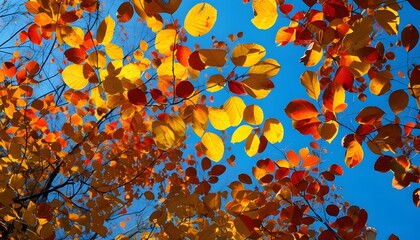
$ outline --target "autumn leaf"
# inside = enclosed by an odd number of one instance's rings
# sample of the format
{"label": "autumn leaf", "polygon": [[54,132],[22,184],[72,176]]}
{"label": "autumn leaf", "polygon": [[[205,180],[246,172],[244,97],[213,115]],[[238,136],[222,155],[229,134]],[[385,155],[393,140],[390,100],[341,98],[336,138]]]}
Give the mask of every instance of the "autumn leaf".
{"label": "autumn leaf", "polygon": [[263,129],[263,133],[264,135],[271,144],[274,144],[278,142],[281,142],[284,136],[284,130],[283,126],[280,121],[274,118],[270,118],[265,121]]}
{"label": "autumn leaf", "polygon": [[267,29],[273,26],[275,23],[277,19],[278,15],[277,9],[277,5],[275,0],[260,0],[256,1],[252,1],[252,5],[254,12],[254,18],[250,20],[257,28],[262,29]]}
{"label": "autumn leaf", "polygon": [[232,62],[237,66],[248,67],[250,67],[256,64],[265,56],[266,52],[264,47],[258,44],[252,43],[248,44],[240,44],[234,47],[232,51],[231,58]]}
{"label": "autumn leaf", "polygon": [[346,150],[345,159],[345,164],[350,168],[352,168],[359,164],[362,161],[364,154],[363,150],[360,144],[355,140],[353,140],[348,146]]}
{"label": "autumn leaf", "polygon": [[294,100],[292,101],[286,106],[285,111],[288,117],[293,119],[294,120],[300,120],[307,119],[318,116],[319,113],[313,104],[307,101],[302,99],[297,99],[299,100]]}
{"label": "autumn leaf", "polygon": [[83,89],[88,83],[88,79],[84,76],[83,71],[83,65],[71,64],[66,67],[62,72],[63,80],[70,88],[77,90]]}
{"label": "autumn leaf", "polygon": [[317,100],[320,94],[320,85],[316,73],[306,70],[300,77],[301,84],[306,88],[306,89],[308,96],[316,100]]}
{"label": "autumn leaf", "polygon": [[251,133],[253,129],[251,126],[247,125],[240,125],[233,133],[231,139],[231,143],[236,143],[244,141]]}
{"label": "autumn leaf", "polygon": [[115,23],[115,22],[109,14],[100,24],[97,31],[97,34],[96,38],[98,42],[103,44],[106,45],[111,42],[112,39],[114,35]]}
{"label": "autumn leaf", "polygon": [[194,37],[201,36],[209,32],[215,24],[217,16],[217,10],[213,6],[208,3],[198,3],[188,11],[184,21],[184,27],[187,32]]}
{"label": "autumn leaf", "polygon": [[205,132],[207,133],[204,133],[201,139],[202,146],[203,150],[203,153],[210,159],[216,162],[219,162],[222,158],[224,154],[224,146],[223,142],[220,137],[215,134],[210,132]]}

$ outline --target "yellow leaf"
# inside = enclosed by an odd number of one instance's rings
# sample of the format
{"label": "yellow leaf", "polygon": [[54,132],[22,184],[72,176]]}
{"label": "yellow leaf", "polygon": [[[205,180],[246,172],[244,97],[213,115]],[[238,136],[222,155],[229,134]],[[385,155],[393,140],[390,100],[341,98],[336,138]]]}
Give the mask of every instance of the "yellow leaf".
{"label": "yellow leaf", "polygon": [[370,35],[373,30],[373,25],[374,21],[372,17],[370,16],[366,16],[368,17],[365,17],[355,21],[351,27],[352,32],[348,33],[344,38],[343,41],[343,45],[345,49],[349,52],[352,52],[366,46],[371,40],[371,35]]}
{"label": "yellow leaf", "polygon": [[183,65],[177,62],[176,62],[172,64],[172,62],[163,62],[157,69],[157,73],[160,79],[161,78],[167,78],[171,79],[175,78],[175,80],[184,80],[188,77],[186,69]]}
{"label": "yellow leaf", "polygon": [[270,58],[268,58],[259,62],[251,67],[248,72],[248,75],[255,75],[253,74],[259,75],[263,75],[268,78],[276,76],[280,69],[281,68],[279,63],[274,59]]}
{"label": "yellow leaf", "polygon": [[266,51],[264,47],[258,44],[252,43],[248,44],[240,44],[238,45],[232,50],[231,59],[234,65],[239,66],[245,67],[249,67],[254,65],[260,61],[265,55]]}
{"label": "yellow leaf", "polygon": [[49,24],[53,23],[53,21],[50,16],[46,13],[45,12],[41,12],[36,15],[33,20],[35,24],[36,24],[41,27]]}
{"label": "yellow leaf", "polygon": [[152,125],[152,131],[154,136],[153,138],[158,148],[165,151],[171,148],[175,142],[175,135],[173,131],[166,123],[159,121],[155,121]]}
{"label": "yellow leaf", "polygon": [[225,64],[227,60],[226,56],[227,52],[226,50],[220,49],[200,49],[199,51],[198,49],[199,56],[202,62],[208,66],[223,67]]}
{"label": "yellow leaf", "polygon": [[305,50],[305,54],[300,60],[300,62],[303,62],[305,66],[310,67],[317,65],[318,63],[321,59],[323,55],[322,48],[323,47],[319,44],[314,42],[312,42],[308,47],[306,51]]}
{"label": "yellow leaf", "polygon": [[328,142],[331,143],[337,135],[338,131],[338,125],[336,121],[327,121],[329,122],[325,122],[321,127],[319,132],[321,137]]}
{"label": "yellow leaf", "polygon": [[272,81],[268,78],[263,75],[251,75],[246,79],[242,81],[243,84],[247,93],[252,97],[258,99],[265,98],[271,91],[274,87],[274,85]]}
{"label": "yellow leaf", "polygon": [[98,69],[103,69],[106,65],[107,62],[105,54],[103,51],[94,51],[90,53],[87,59],[88,63],[93,67],[97,68]]}
{"label": "yellow leaf", "polygon": [[80,90],[84,88],[88,83],[88,79],[84,77],[83,70],[83,65],[74,64],[70,64],[72,65],[69,65],[64,69],[62,73],[63,81],[71,88],[76,90]]}
{"label": "yellow leaf", "polygon": [[374,15],[376,19],[379,24],[389,35],[394,35],[398,34],[398,26],[400,22],[400,18],[397,11],[389,7],[381,7],[375,11],[375,15]]}
{"label": "yellow leaf", "polygon": [[172,55],[172,50],[178,40],[178,35],[175,29],[166,29],[159,31],[156,35],[155,42],[155,46],[158,51],[162,54],[167,56]]}
{"label": "yellow leaf", "polygon": [[311,71],[306,71],[300,76],[301,83],[306,89],[308,96],[316,100],[317,100],[320,94],[320,85],[318,79],[317,74]]}
{"label": "yellow leaf", "polygon": [[116,240],[129,240],[129,239],[126,235],[120,234],[116,236],[115,239]]}
{"label": "yellow leaf", "polygon": [[195,37],[203,35],[209,32],[214,25],[216,21],[217,15],[217,10],[211,5],[207,3],[199,3],[192,7],[189,11],[186,16],[184,22],[184,27],[187,32],[191,35]]}
{"label": "yellow leaf", "polygon": [[267,140],[272,144],[283,141],[282,140],[284,135],[284,130],[283,126],[278,120],[273,118],[270,118],[266,120],[263,128],[263,133]]}
{"label": "yellow leaf", "polygon": [[167,121],[167,122],[171,128],[172,128],[176,135],[181,137],[184,136],[185,136],[186,126],[182,118],[178,115],[174,116],[170,116]]}
{"label": "yellow leaf", "polygon": [[275,43],[279,45],[277,46],[285,46],[287,43],[292,42],[296,40],[296,29],[293,27],[285,26],[283,27],[282,27],[277,31],[275,39]]}
{"label": "yellow leaf", "polygon": [[210,92],[216,92],[224,88],[226,81],[224,77],[220,74],[216,74],[211,76],[210,77],[207,81],[206,85],[207,89],[206,90]]}
{"label": "yellow leaf", "polygon": [[96,87],[91,90],[90,99],[91,103],[93,103],[96,107],[97,108],[101,107],[105,102],[101,95],[102,89],[102,87],[98,86],[100,87]]}
{"label": "yellow leaf", "polygon": [[370,81],[369,88],[372,94],[379,96],[384,94],[389,91],[391,87],[391,83],[390,81],[393,77],[392,73],[388,70],[384,70],[377,73],[376,77],[375,77]]}
{"label": "yellow leaf", "polygon": [[244,110],[246,106],[242,99],[236,96],[233,96],[228,99],[224,104],[223,108],[227,113],[228,114],[231,125],[231,126],[235,126],[239,125],[243,118],[243,116]]}
{"label": "yellow leaf", "polygon": [[346,55],[341,57],[340,62],[342,65],[347,66],[349,67],[355,78],[361,77],[367,73],[369,73],[368,72],[370,68],[370,64],[365,62],[362,62],[360,58],[360,57],[352,55]]}
{"label": "yellow leaf", "polygon": [[255,156],[253,155],[257,154],[260,142],[259,137],[254,133],[253,133],[248,136],[248,137],[245,144],[245,150],[246,154],[250,157]]}
{"label": "yellow leaf", "polygon": [[57,32],[57,37],[60,43],[65,43],[72,47],[77,48],[79,48],[81,44],[82,45],[83,45],[84,39],[84,32],[81,28],[68,26],[60,26],[62,27],[57,27],[56,34]]}
{"label": "yellow leaf", "polygon": [[216,162],[220,161],[222,159],[224,152],[224,146],[223,142],[219,136],[213,133],[207,132],[205,133],[204,133],[201,139],[203,153],[210,159]]}
{"label": "yellow leaf", "polygon": [[357,141],[358,140],[352,140],[354,141],[350,142],[347,148],[345,158],[345,164],[350,168],[354,167],[362,161],[364,154],[363,150],[361,146]]}
{"label": "yellow leaf", "polygon": [[[131,83],[135,83],[139,78],[140,80],[141,72],[139,66],[134,63],[128,63],[122,67],[121,71],[118,75],[117,77],[120,78],[125,78],[131,81]],[[112,44],[109,44],[106,46],[110,45]]]}
{"label": "yellow leaf", "polygon": [[115,22],[109,14],[100,24],[98,28],[97,33],[96,40],[97,38],[98,43],[102,43],[102,44],[106,45],[111,42],[112,38],[113,38],[115,26]]}
{"label": "yellow leaf", "polygon": [[241,142],[247,138],[249,136],[253,129],[251,126],[247,125],[244,125],[240,126],[233,132],[231,140],[231,143],[236,143]]}
{"label": "yellow leaf", "polygon": [[250,124],[254,125],[258,125],[262,123],[264,118],[264,114],[262,108],[257,105],[248,105],[244,110],[244,120]]}
{"label": "yellow leaf", "polygon": [[220,130],[224,130],[230,127],[230,124],[229,117],[225,110],[216,108],[209,107],[208,109],[209,111],[209,118],[210,122],[215,129]]}
{"label": "yellow leaf", "polygon": [[254,0],[252,1],[252,5],[254,12],[254,17],[251,21],[257,28],[262,29],[267,29],[273,26],[275,23],[277,19],[278,15],[277,9],[277,5],[275,0]]}
{"label": "yellow leaf", "polygon": [[163,26],[162,17],[159,15],[158,14],[154,15],[150,15],[147,13],[146,12],[144,4],[144,0],[132,0],[133,4],[134,4],[134,8],[137,14],[146,22],[148,27],[154,32],[156,32],[160,30]]}
{"label": "yellow leaf", "polygon": [[117,45],[112,43],[110,43],[106,45],[105,49],[107,54],[109,58],[117,60],[123,59],[124,55],[124,53],[122,49]]}

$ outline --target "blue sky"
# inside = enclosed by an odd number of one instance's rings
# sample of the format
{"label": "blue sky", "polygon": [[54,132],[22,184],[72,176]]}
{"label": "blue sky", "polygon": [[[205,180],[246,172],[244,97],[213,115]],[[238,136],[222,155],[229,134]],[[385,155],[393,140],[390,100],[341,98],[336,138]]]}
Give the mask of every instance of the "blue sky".
{"label": "blue sky", "polygon": [[[265,118],[276,117],[282,122],[285,129],[285,136],[282,143],[276,144],[276,148],[268,147],[264,156],[258,154],[252,158],[247,157],[243,151],[243,144],[237,144],[233,146],[233,152],[237,157],[237,166],[233,171],[241,171],[248,172],[256,161],[268,155],[275,160],[284,158],[283,153],[277,149],[285,150],[290,149],[297,150],[308,145],[312,139],[309,135],[304,137],[291,127],[291,120],[284,114],[284,109],[288,102],[297,98],[308,99],[304,88],[300,83],[299,77],[307,68],[298,62],[306,48],[289,44],[285,47],[277,47],[274,41],[277,30],[281,27],[289,25],[289,20],[280,14],[275,25],[268,30],[258,30],[251,22],[253,15],[251,3],[245,4],[238,0],[236,1],[207,1],[218,10],[218,17],[214,28],[206,35],[196,39],[189,38],[190,43],[197,41],[204,48],[212,46],[210,36],[214,35],[219,40],[227,41],[231,49],[238,43],[257,43],[264,46],[267,51],[266,57],[274,58],[281,64],[281,70],[277,76],[273,78],[275,88],[266,99],[256,101],[264,110]],[[412,191],[419,186],[412,185],[402,190],[394,189],[391,184],[393,174],[390,172],[385,174],[374,171],[373,166],[378,156],[371,153],[364,143],[365,156],[361,164],[352,169],[345,167],[344,160],[345,150],[341,145],[341,138],[349,132],[341,128],[339,134],[331,144],[325,142],[319,143],[329,151],[324,158],[325,162],[322,167],[326,168],[332,163],[337,163],[344,167],[344,176],[336,178],[335,185],[344,189],[338,192],[342,194],[345,200],[367,210],[369,215],[368,224],[378,230],[377,239],[387,239],[390,234],[394,233],[402,239],[412,239],[417,235],[415,229],[419,226],[415,216],[420,213],[412,202]],[[383,106],[386,111],[391,112],[387,104],[388,94],[381,98],[370,98],[362,104],[358,99],[356,94],[352,95],[347,93],[346,101],[349,105],[345,112],[338,115],[338,119],[348,122],[354,129],[358,126],[354,119],[360,109],[370,105]],[[420,13],[405,2],[400,13],[401,22],[399,26],[400,30],[409,23],[419,28],[418,22],[412,20],[420,18]],[[391,62],[394,69],[402,67],[399,71],[406,72],[406,53],[398,50],[396,61]],[[179,11],[175,14],[175,18],[183,19],[183,15],[197,2],[185,1],[181,5]],[[409,53],[408,63],[419,63],[420,47],[418,46]],[[240,31],[244,32],[244,37],[233,44],[226,37],[231,33],[235,34]],[[385,32],[378,36],[386,45],[388,36]],[[298,9],[307,10],[307,6],[295,6],[292,15]],[[227,183],[236,179],[233,175],[231,179],[222,180]],[[255,102],[250,98],[245,98],[246,103]],[[319,65],[311,68],[312,72],[317,70]],[[397,37],[390,37],[392,42],[396,41]],[[388,114],[388,118],[393,120],[393,114]],[[415,106],[415,102],[411,99],[410,105]],[[395,85],[392,89],[397,89],[402,86]],[[287,1],[296,5],[298,1]]]}
{"label": "blue sky", "polygon": [[[299,78],[301,73],[308,69],[298,62],[306,48],[290,44],[285,47],[277,47],[274,41],[277,30],[281,27],[289,24],[289,20],[280,15],[275,25],[267,31],[259,30],[250,22],[253,16],[251,3],[243,4],[241,0],[230,1],[208,0],[218,11],[218,17],[215,25],[209,33],[199,38],[189,38],[187,43],[191,48],[194,43],[198,43],[204,48],[211,48],[212,43],[211,36],[215,36],[217,40],[226,41],[231,48],[235,45],[241,43],[257,43],[264,46],[267,51],[266,58],[274,58],[280,63],[281,69],[278,75],[272,79],[276,87],[267,98],[256,101],[250,97],[244,97],[244,101],[248,104],[256,103],[264,109],[265,119],[272,117],[279,119],[285,128],[285,136],[282,142],[274,147],[269,146],[264,154],[258,155],[250,158],[244,154],[243,143],[231,145],[233,151],[225,153],[225,158],[232,154],[237,155],[236,167],[229,168],[227,173],[221,181],[220,187],[225,186],[232,181],[237,180],[237,174],[244,172],[248,173],[258,160],[267,157],[277,160],[285,158],[283,150],[293,149],[297,150],[308,145],[312,138],[308,136],[303,136],[291,127],[291,121],[284,112],[285,105],[292,100],[298,98],[308,99],[305,89],[301,86]],[[345,149],[340,144],[343,137],[347,132],[341,128],[339,134],[331,144],[320,142],[321,146],[327,149],[328,153],[324,157],[320,168],[326,168],[333,163],[337,163],[344,167],[345,175],[336,179],[335,186],[344,188],[340,192],[347,201],[366,209],[369,215],[368,224],[378,230],[378,239],[386,239],[392,232],[402,239],[413,239],[418,224],[415,216],[420,213],[420,210],[414,207],[411,197],[412,191],[418,186],[411,186],[401,190],[394,189],[391,185],[392,173],[383,174],[373,170],[373,166],[377,157],[369,152],[364,144],[365,154],[364,161],[353,169],[345,168],[344,155]],[[349,106],[345,112],[338,115],[339,120],[342,119],[357,128],[354,118],[362,107],[372,105],[384,106],[388,110],[386,102],[388,95],[382,98],[370,98],[366,103],[360,103],[355,95],[347,94],[347,102]],[[420,19],[420,12],[414,10],[408,3],[404,2],[401,17],[400,29],[410,22],[420,29],[420,24],[412,19]],[[135,31],[135,36],[125,42],[129,46],[135,46],[140,38],[148,38],[152,37],[148,32],[135,25],[129,24],[125,30],[130,34]],[[198,2],[185,0],[173,17],[182,23],[187,11]],[[392,62],[393,66],[402,67],[402,71],[406,72],[406,53],[399,51],[397,55],[397,61]],[[419,63],[420,49],[418,45],[410,54],[408,58],[409,63]],[[232,44],[227,37],[230,33],[244,32],[244,37]],[[216,96],[214,105],[222,104],[230,94],[222,92]],[[109,13],[114,17],[115,10],[119,5],[120,1],[115,1],[106,7],[110,7]],[[205,83],[206,79],[203,74],[197,82]],[[232,66],[221,69],[226,73],[232,70]],[[306,6],[297,6],[293,13],[298,9],[307,10]],[[386,33],[381,34],[380,39],[387,39]],[[100,18],[105,17],[109,12],[102,12]],[[190,142],[197,141],[196,137],[191,137]],[[238,72],[246,72],[248,69],[239,69]],[[393,119],[393,114],[388,114],[389,119]],[[311,71],[316,71],[318,67],[312,67]],[[231,134],[233,129],[226,133]],[[411,105],[416,106],[412,100]],[[224,141],[229,143],[229,138]],[[0,37],[1,43],[4,37]],[[395,43],[395,37],[391,40]],[[227,163],[223,159],[221,163]],[[299,1],[288,1],[295,3]],[[168,18],[167,14],[164,18]]]}

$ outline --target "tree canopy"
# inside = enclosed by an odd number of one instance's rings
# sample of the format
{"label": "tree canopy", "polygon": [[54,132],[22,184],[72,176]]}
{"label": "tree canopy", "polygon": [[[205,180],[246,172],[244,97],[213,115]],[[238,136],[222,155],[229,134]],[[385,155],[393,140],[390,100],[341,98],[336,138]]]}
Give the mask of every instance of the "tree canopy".
{"label": "tree canopy", "polygon": [[[117,1],[83,0],[30,0],[26,1],[4,1],[0,13],[2,25],[0,44],[0,236],[4,239],[91,239],[102,238],[129,239],[246,239],[375,239],[376,230],[368,225],[368,211],[345,200],[333,182],[347,170],[355,171],[365,156],[372,156],[372,171],[392,174],[392,186],[397,189],[412,187],[412,204],[420,207],[420,168],[417,164],[420,150],[420,71],[417,22],[403,26],[399,23],[407,8],[418,13],[420,6],[419,1],[374,0],[370,1],[318,0],[287,1],[283,0],[244,0],[229,4],[245,6],[249,11],[253,28],[218,36],[216,23],[229,16],[221,14],[214,1],[190,3],[180,0],[145,0]],[[290,46],[301,52],[300,62],[288,63],[287,56],[275,56],[269,52],[276,45],[280,48]],[[263,41],[248,41],[248,31],[254,34],[277,28],[270,45]],[[279,80],[283,65],[305,67],[296,78]],[[330,162],[330,148],[336,148],[340,141],[345,151],[340,164]],[[293,99],[285,103],[273,90],[283,88]],[[288,82],[299,82],[302,92],[291,89]],[[267,112],[273,108],[289,118],[283,118]],[[287,146],[297,141],[300,147],[294,149]],[[388,239],[399,239],[393,233]]]}

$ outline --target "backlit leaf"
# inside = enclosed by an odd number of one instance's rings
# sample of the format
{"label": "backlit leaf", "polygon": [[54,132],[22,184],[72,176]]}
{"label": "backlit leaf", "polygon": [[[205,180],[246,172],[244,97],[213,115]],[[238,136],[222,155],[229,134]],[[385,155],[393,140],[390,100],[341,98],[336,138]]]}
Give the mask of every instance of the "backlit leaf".
{"label": "backlit leaf", "polygon": [[200,49],[199,51],[198,49],[199,56],[202,62],[208,66],[211,66],[220,67],[224,66],[227,60],[226,56],[227,52],[225,50],[221,49]]}
{"label": "backlit leaf", "polygon": [[275,23],[277,19],[278,15],[277,9],[277,5],[275,0],[254,0],[253,2],[252,0],[252,5],[254,12],[254,17],[251,21],[257,28],[262,29],[267,29],[273,26]]}
{"label": "backlit leaf", "polygon": [[260,61],[265,55],[266,51],[264,47],[258,44],[252,43],[248,44],[240,44],[234,47],[233,51],[232,49],[231,59],[234,65],[239,66],[245,67],[249,67],[254,65]]}
{"label": "backlit leaf", "polygon": [[398,26],[400,22],[400,18],[398,12],[395,10],[389,7],[381,7],[375,11],[375,17],[377,21],[386,32],[391,35],[396,35],[398,32]]}
{"label": "backlit leaf", "polygon": [[266,120],[263,128],[263,133],[267,140],[272,144],[274,144],[282,141],[284,134],[284,129],[282,124],[277,119],[273,118],[270,118]]}
{"label": "backlit leaf", "polygon": [[224,152],[224,146],[223,142],[219,136],[215,134],[210,132],[205,132],[207,133],[204,133],[201,139],[203,153],[210,159],[216,162],[220,161],[222,159]]}
{"label": "backlit leaf", "polygon": [[210,77],[207,81],[206,85],[207,89],[206,90],[210,92],[216,92],[224,88],[226,81],[223,75],[217,74],[211,76]]}
{"label": "backlit leaf", "polygon": [[351,168],[357,165],[362,161],[364,154],[362,147],[359,143],[358,141],[354,140],[348,145],[345,156],[345,164],[350,168]]}
{"label": "backlit leaf", "polygon": [[101,43],[105,45],[111,42],[112,39],[114,35],[115,23],[115,22],[109,14],[100,24],[98,28],[97,32],[96,41],[97,39],[98,43]]}
{"label": "backlit leaf", "polygon": [[389,91],[391,87],[391,83],[390,81],[393,77],[392,73],[388,70],[385,70],[378,72],[374,78],[370,81],[369,88],[371,92],[372,93],[378,96],[382,95]]}
{"label": "backlit leaf", "polygon": [[280,65],[276,60],[271,58],[267,58],[257,63],[250,68],[248,72],[248,75],[252,75],[254,74],[259,75],[263,75],[268,78],[276,76],[280,69]]}
{"label": "backlit leaf", "polygon": [[356,117],[356,121],[361,124],[373,124],[377,121],[381,119],[385,112],[381,109],[379,107],[373,106],[368,106],[370,107],[363,108]]}
{"label": "backlit leaf", "polygon": [[328,121],[323,124],[320,129],[320,136],[325,140],[330,143],[332,142],[337,135],[338,131],[338,123],[335,121]]}
{"label": "backlit leaf", "polygon": [[238,81],[232,80],[230,81],[228,81],[228,87],[231,92],[235,94],[242,95],[242,94],[246,94],[246,90],[243,83]]}
{"label": "backlit leaf", "polygon": [[318,116],[319,113],[313,104],[305,100],[301,99],[297,99],[292,101],[286,106],[285,111],[288,117],[294,119],[292,120],[297,120],[310,119],[310,118]]}
{"label": "backlit leaf", "polygon": [[110,43],[105,46],[105,48],[106,52],[109,58],[116,60],[118,60],[123,59],[124,55],[124,53],[122,49],[117,45],[112,43]]}
{"label": "backlit leaf", "polygon": [[295,151],[291,150],[288,150],[286,153],[286,157],[290,165],[290,167],[295,167],[299,165],[300,163],[300,159],[298,155]]}
{"label": "backlit leaf", "polygon": [[164,55],[172,55],[173,50],[172,52],[173,46],[177,43],[178,37],[178,35],[175,29],[166,29],[159,31],[156,35],[155,42],[155,46],[156,48],[159,52],[160,53]]}
{"label": "backlit leaf", "polygon": [[231,97],[224,103],[223,108],[227,113],[228,114],[231,125],[231,126],[235,126],[239,125],[243,118],[244,112],[244,110],[246,106],[242,99],[238,97],[234,96],[232,97]]}
{"label": "backlit leaf", "polygon": [[401,112],[408,106],[409,100],[408,94],[403,90],[402,89],[393,92],[390,94],[388,102],[391,109],[395,114],[397,114]]}
{"label": "backlit leaf", "polygon": [[189,81],[187,80],[183,80],[185,81],[181,81],[176,85],[175,92],[176,96],[180,97],[181,98],[187,98],[194,92],[194,88],[193,84]]}
{"label": "backlit leaf", "polygon": [[308,96],[316,100],[317,100],[320,94],[320,86],[317,75],[315,72],[309,71],[308,70],[304,72],[300,77],[301,84],[306,88],[306,93],[307,91]]}
{"label": "backlit leaf", "polygon": [[230,124],[229,117],[225,110],[223,109],[221,109],[209,107],[208,109],[209,111],[209,118],[210,122],[215,129],[220,130],[224,130],[230,127],[231,126]]}
{"label": "backlit leaf", "polygon": [[274,85],[272,81],[268,78],[263,75],[251,75],[250,77],[246,79],[241,82],[243,85],[247,94],[254,98],[258,99],[265,98],[271,91],[274,87]]}
{"label": "backlit leaf", "polygon": [[233,132],[231,140],[231,143],[236,143],[241,142],[247,138],[251,133],[253,129],[251,126],[247,125],[241,125]]}
{"label": "backlit leaf", "polygon": [[304,63],[305,66],[310,67],[317,65],[318,63],[321,59],[323,55],[323,50],[321,45],[317,43],[313,42],[308,46],[308,47],[303,57],[301,57],[300,62]]}
{"label": "backlit leaf", "polygon": [[86,51],[84,48],[70,48],[65,51],[64,54],[68,60],[74,63],[79,64],[84,62],[87,56]]}
{"label": "backlit leaf", "polygon": [[277,31],[276,35],[275,42],[278,46],[283,46],[290,42],[292,42],[296,40],[296,29],[292,27],[284,26],[286,27],[282,27]]}
{"label": "backlit leaf", "polygon": [[344,89],[340,83],[336,82],[331,82],[325,90],[323,95],[322,97],[323,99],[323,103],[324,107],[333,112],[341,112],[345,109],[347,105],[345,102],[345,93]]}
{"label": "backlit leaf", "polygon": [[134,13],[134,11],[133,7],[130,2],[125,2],[121,4],[117,10],[117,17],[118,21],[123,22],[128,22],[132,17]]}
{"label": "backlit leaf", "polygon": [[402,44],[407,52],[411,51],[417,44],[417,43],[419,39],[419,33],[417,29],[414,25],[408,24],[403,30],[401,34],[401,38]]}
{"label": "backlit leaf", "polygon": [[257,105],[248,105],[244,110],[243,114],[244,120],[250,124],[254,125],[258,125],[262,123],[264,119],[264,114],[262,108]]}
{"label": "backlit leaf", "polygon": [[84,88],[88,83],[88,79],[84,76],[83,71],[83,66],[81,65],[76,64],[73,64],[69,65],[64,69],[62,73],[63,81],[71,88],[75,90],[79,90]]}
{"label": "backlit leaf", "polygon": [[179,63],[180,63],[185,67],[187,67],[189,64],[188,60],[190,55],[191,55],[192,51],[186,46],[182,45],[177,45],[175,56]]}
{"label": "backlit leaf", "polygon": [[217,10],[213,6],[208,3],[198,3],[188,11],[184,21],[184,27],[187,32],[194,37],[203,35],[209,32],[215,24],[217,16]]}
{"label": "backlit leaf", "polygon": [[158,148],[162,150],[167,150],[171,148],[174,145],[175,141],[175,135],[173,131],[168,125],[167,123],[160,121],[154,121],[152,125],[152,131],[154,136],[153,138]]}
{"label": "backlit leaf", "polygon": [[345,90],[349,91],[352,89],[354,80],[354,76],[353,74],[348,67],[342,66],[340,66],[337,70],[334,79],[334,81],[340,83]]}
{"label": "backlit leaf", "polygon": [[251,133],[247,138],[245,145],[245,150],[246,154],[250,157],[254,156],[258,151],[259,146],[260,142],[259,138],[255,133]]}

